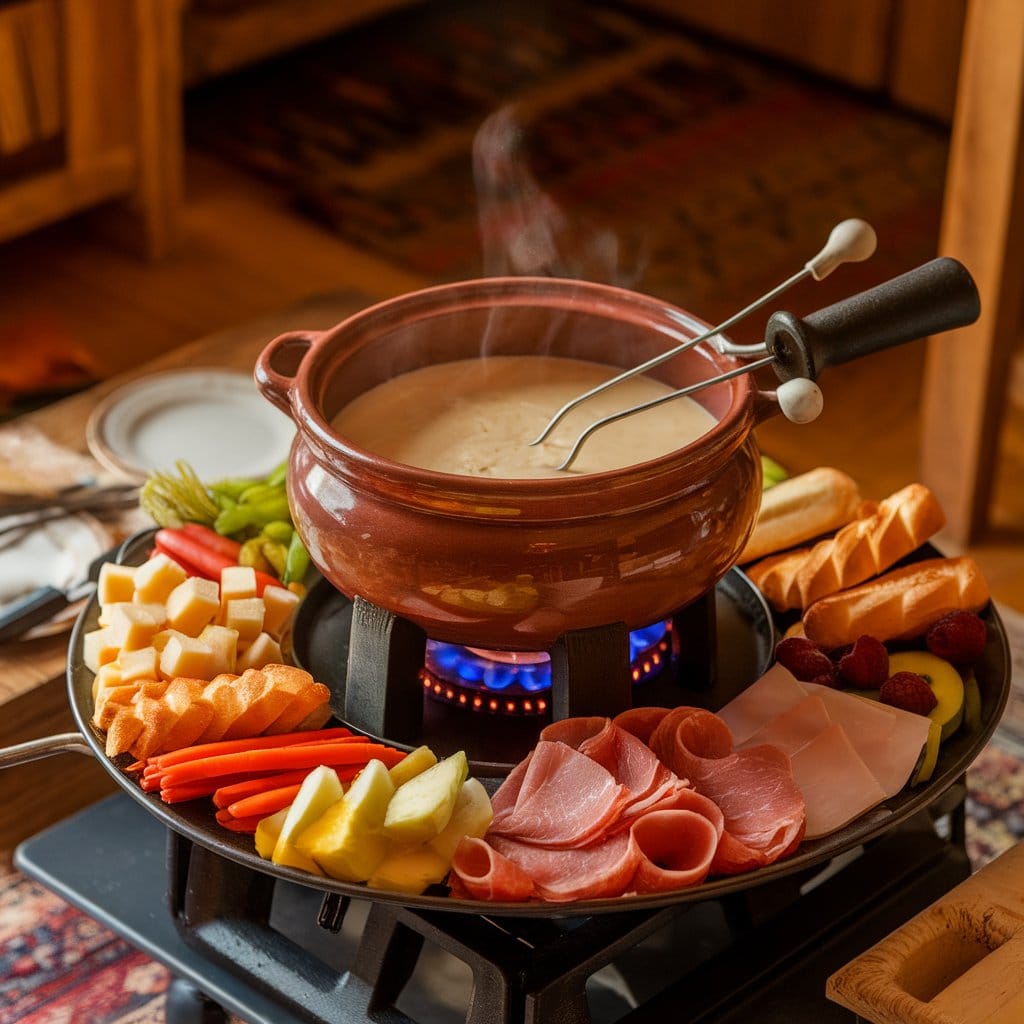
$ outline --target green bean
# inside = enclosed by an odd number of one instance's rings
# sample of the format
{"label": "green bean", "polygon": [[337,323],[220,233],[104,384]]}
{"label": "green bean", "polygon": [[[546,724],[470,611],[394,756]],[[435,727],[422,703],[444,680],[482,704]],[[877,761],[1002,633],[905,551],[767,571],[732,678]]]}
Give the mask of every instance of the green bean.
{"label": "green bean", "polygon": [[287,478],[288,466],[288,460],[286,459],[281,463],[266,477],[264,482],[268,485],[273,486],[283,486]]}
{"label": "green bean", "polygon": [[252,478],[228,478],[209,485],[210,490],[236,501],[240,500],[242,494],[247,490],[254,487],[263,485],[264,481]]}
{"label": "green bean", "polygon": [[248,488],[242,492],[238,499],[239,504],[256,504],[281,495],[284,490],[280,487],[271,486],[263,483],[258,483]]}
{"label": "green bean", "polygon": [[261,529],[268,523],[283,519],[291,514],[285,494],[279,493],[273,499],[257,504],[239,504],[233,508],[222,511],[214,523],[214,530],[223,535],[233,535],[251,527]]}
{"label": "green bean", "polygon": [[264,527],[262,533],[267,539],[286,545],[290,542],[294,529],[290,520],[276,520],[267,523]]}
{"label": "green bean", "polygon": [[294,582],[302,582],[310,566],[310,557],[297,530],[293,534],[288,549],[284,573],[281,579],[285,585]]}

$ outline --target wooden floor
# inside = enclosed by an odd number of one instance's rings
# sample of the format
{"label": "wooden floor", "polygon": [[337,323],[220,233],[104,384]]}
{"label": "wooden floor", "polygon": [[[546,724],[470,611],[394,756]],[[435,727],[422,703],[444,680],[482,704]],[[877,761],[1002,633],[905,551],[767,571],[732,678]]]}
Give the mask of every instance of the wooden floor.
{"label": "wooden floor", "polygon": [[[177,256],[156,266],[143,264],[101,240],[91,216],[52,228],[0,247],[0,339],[5,325],[44,312],[93,351],[105,374],[113,374],[198,337],[328,291],[353,287],[374,298],[396,294],[427,282],[354,250],[289,211],[277,193],[205,157],[192,156],[188,169],[185,242]],[[918,477],[918,396],[924,348],[920,342],[834,370],[822,382],[827,409],[818,423],[800,428],[777,418],[758,430],[762,447],[796,472],[827,463],[844,469],[859,480],[866,497],[880,498]],[[1015,409],[1010,416],[995,509],[999,530],[970,549],[982,565],[997,599],[1024,612],[1024,414]]]}

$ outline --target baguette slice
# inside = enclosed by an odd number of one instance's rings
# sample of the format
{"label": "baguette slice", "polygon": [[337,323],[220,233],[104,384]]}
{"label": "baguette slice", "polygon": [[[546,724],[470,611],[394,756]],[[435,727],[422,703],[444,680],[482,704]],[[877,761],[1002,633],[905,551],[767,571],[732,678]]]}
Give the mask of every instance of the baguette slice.
{"label": "baguette slice", "polygon": [[935,622],[948,613],[959,610],[978,612],[987,604],[990,595],[987,584],[976,562],[968,556],[928,559],[887,573],[869,582],[821,599],[810,606],[803,615],[803,626],[807,637],[827,650],[836,649],[855,642],[862,635],[867,634],[882,641],[907,639],[921,635]]}
{"label": "baguette slice", "polygon": [[832,536],[811,547],[770,557],[749,568],[748,575],[776,610],[804,609],[819,599],[861,583],[881,573],[915,550],[945,525],[945,516],[935,495],[921,483],[911,483],[880,502],[873,513],[853,520]]}
{"label": "baguette slice", "polygon": [[753,530],[739,559],[740,564],[750,563],[769,554],[779,552],[835,530],[849,522],[856,516],[861,500],[856,482],[846,474],[832,467],[820,467],[783,481],[764,492]]}

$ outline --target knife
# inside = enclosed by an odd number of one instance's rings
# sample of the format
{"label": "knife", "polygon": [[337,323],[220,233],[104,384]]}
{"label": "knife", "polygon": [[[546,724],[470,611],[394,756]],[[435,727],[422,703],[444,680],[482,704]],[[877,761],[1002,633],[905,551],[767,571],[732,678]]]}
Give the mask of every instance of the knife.
{"label": "knife", "polygon": [[83,581],[63,590],[50,585],[40,586],[15,602],[0,614],[0,644],[17,639],[34,627],[48,621],[68,606],[90,596],[95,592],[101,567],[107,562],[116,561],[124,546],[123,542],[99,555],[90,563],[86,577]]}

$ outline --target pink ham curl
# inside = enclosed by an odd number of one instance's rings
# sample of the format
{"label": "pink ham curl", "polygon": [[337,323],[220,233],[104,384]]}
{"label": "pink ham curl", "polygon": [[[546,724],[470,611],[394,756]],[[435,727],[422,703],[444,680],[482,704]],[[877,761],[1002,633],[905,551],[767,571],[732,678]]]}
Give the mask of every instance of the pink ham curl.
{"label": "pink ham curl", "polygon": [[631,834],[640,854],[631,887],[637,893],[670,891],[689,887],[703,882],[709,874],[719,841],[719,832],[714,823],[702,814],[689,810],[661,810],[645,813],[632,825]]}
{"label": "pink ham curl", "polygon": [[484,840],[467,836],[461,840],[454,853],[452,863],[453,878],[451,884],[453,895],[464,895],[479,900],[501,902],[525,902],[537,895],[533,880],[519,865],[498,852]]}
{"label": "pink ham curl", "polygon": [[713,874],[736,874],[770,864],[792,853],[803,839],[806,823],[806,804],[794,778],[787,754],[768,743],[733,752],[731,733],[724,721],[712,713],[699,708],[674,708],[657,726],[649,739],[652,751],[677,774],[689,779],[696,791],[714,802],[722,809],[725,825],[711,869]]}

